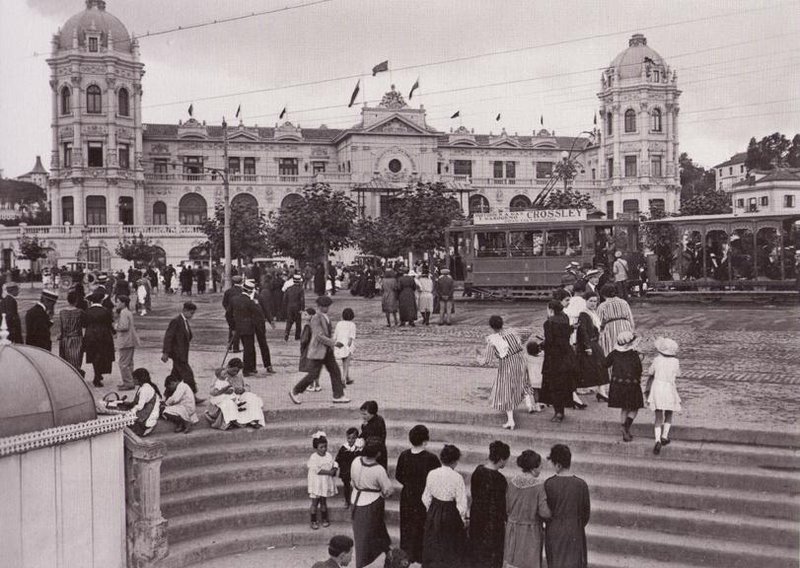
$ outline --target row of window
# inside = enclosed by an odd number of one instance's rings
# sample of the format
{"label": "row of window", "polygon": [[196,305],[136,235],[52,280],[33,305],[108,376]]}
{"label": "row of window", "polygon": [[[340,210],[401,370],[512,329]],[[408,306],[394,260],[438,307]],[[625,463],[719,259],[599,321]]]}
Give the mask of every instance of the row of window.
{"label": "row of window", "polygon": [[[102,113],[102,92],[99,86],[95,85],[90,85],[86,90],[86,113],[98,114]],[[117,93],[117,114],[120,116],[130,116],[130,100],[128,90],[121,87]],[[69,115],[72,111],[72,95],[71,90],[68,86],[64,86],[61,90],[60,99],[60,111],[61,115]]]}
{"label": "row of window", "polygon": [[[745,171],[745,165],[741,164],[739,168],[739,173],[744,173]],[[729,169],[729,175],[734,175],[734,166],[731,166],[727,169]],[[719,168],[719,175],[721,178],[724,174],[723,173],[723,168]]]}
{"label": "row of window", "polygon": [[[638,157],[635,155],[630,155],[628,156],[624,156],[624,177],[638,177]],[[662,157],[660,156],[652,156],[650,160],[650,177],[663,177]],[[614,159],[609,157],[607,161],[608,171],[608,177],[610,178],[614,177]]]}
{"label": "row of window", "polygon": [[[517,161],[492,161],[492,170],[494,179],[512,179],[516,178]],[[453,160],[453,175],[472,177],[473,173],[473,160]],[[555,162],[547,161],[535,162],[535,175],[537,179],[545,179],[552,176]],[[444,164],[439,161],[437,174],[441,174],[445,173],[443,170]]]}
{"label": "row of window", "polygon": [[[88,167],[95,167],[97,168],[104,167],[104,144],[101,142],[91,142],[87,142],[86,162]],[[117,149],[118,161],[118,167],[121,169],[130,169],[130,145],[126,144],[120,144]],[[64,168],[71,168],[73,165],[72,152],[73,154],[73,147],[72,143],[62,143],[62,163]]]}
{"label": "row of window", "polygon": [[[632,109],[627,109],[624,115],[624,133],[633,133],[637,132],[637,115],[636,111]],[[662,113],[660,109],[656,108],[650,114],[650,132],[662,132],[663,128]],[[614,117],[613,113],[609,112],[606,119],[606,129],[608,135],[613,135],[614,128],[613,123]]]}
{"label": "row of window", "polygon": [[[760,198],[752,197],[747,199],[747,211],[757,211],[757,206],[765,207],[769,206],[769,196],[761,196]],[[783,196],[783,207],[788,208],[794,208],[796,200],[794,195],[787,195],[789,194]],[[740,209],[745,209],[745,198],[740,198],[736,200],[736,207]]]}
{"label": "row of window", "polygon": [[[256,157],[228,157],[228,173],[234,175],[256,175]],[[183,173],[189,175],[201,175],[205,169],[202,156],[184,156],[181,164]],[[299,176],[299,158],[279,158],[278,167],[278,173],[282,176]],[[170,161],[165,158],[158,158],[153,160],[153,173],[158,174],[169,174]],[[326,173],[326,161],[311,161],[312,174]],[[305,169],[308,171],[308,164]]]}

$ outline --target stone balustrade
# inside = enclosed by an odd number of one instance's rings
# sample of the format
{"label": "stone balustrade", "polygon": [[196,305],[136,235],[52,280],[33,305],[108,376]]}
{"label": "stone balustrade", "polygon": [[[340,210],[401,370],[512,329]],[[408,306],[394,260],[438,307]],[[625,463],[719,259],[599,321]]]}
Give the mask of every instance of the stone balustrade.
{"label": "stone balustrade", "polygon": [[121,225],[92,225],[83,227],[64,224],[66,225],[32,226],[21,225],[16,227],[0,227],[0,238],[15,239],[24,236],[43,238],[70,238],[81,237],[85,234],[90,237],[103,237],[128,238],[140,235],[147,237],[166,237],[171,236],[206,237],[199,225]]}

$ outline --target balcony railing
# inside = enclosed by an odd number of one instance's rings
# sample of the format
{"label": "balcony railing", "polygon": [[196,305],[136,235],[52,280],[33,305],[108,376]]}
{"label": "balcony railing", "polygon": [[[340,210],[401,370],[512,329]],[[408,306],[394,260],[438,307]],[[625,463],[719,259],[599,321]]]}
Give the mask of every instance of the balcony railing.
{"label": "balcony railing", "polygon": [[[304,185],[316,182],[341,183],[348,183],[352,181],[351,173],[333,172],[325,172],[311,175],[288,174],[268,175],[247,174],[235,173],[230,175],[229,181],[233,184],[243,183],[254,184],[300,184]],[[179,173],[150,173],[145,173],[145,180],[160,182],[196,182],[222,184],[222,176],[214,173],[193,174]]]}
{"label": "balcony railing", "polygon": [[146,237],[179,236],[204,236],[200,225],[122,225],[90,225],[85,227],[69,225],[33,226],[0,227],[0,236],[7,238],[17,238],[23,236],[27,236],[44,238],[63,237],[71,238],[76,237],[80,238],[85,234],[89,236],[128,238],[141,234]]}

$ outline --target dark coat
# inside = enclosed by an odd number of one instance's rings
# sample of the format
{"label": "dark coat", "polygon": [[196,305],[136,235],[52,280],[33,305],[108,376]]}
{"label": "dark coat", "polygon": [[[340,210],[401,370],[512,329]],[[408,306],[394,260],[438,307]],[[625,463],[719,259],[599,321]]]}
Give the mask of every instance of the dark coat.
{"label": "dark coat", "polygon": [[191,330],[181,314],[170,321],[169,325],[164,337],[163,348],[163,352],[175,361],[180,362],[188,362],[189,350],[190,343],[192,336]]}
{"label": "dark coat", "polygon": [[590,314],[580,313],[578,320],[578,326],[576,338],[576,352],[578,367],[578,388],[584,388],[606,384],[609,380],[605,362],[605,355],[599,343],[600,330],[595,326]]}
{"label": "dark coat", "polygon": [[572,333],[572,327],[567,316],[563,314],[558,314],[544,322],[544,356],[542,370],[542,398],[541,402],[555,406],[570,406],[572,399],[572,393],[576,387],[577,363],[575,353],[570,344],[570,337]]}
{"label": "dark coat", "polygon": [[115,359],[115,351],[113,335],[113,318],[106,308],[96,305],[92,305],[87,309],[84,319],[85,331],[83,341],[84,350],[86,357],[86,362],[97,366],[98,372],[106,374],[112,372],[112,363]]}
{"label": "dark coat", "polygon": [[223,293],[222,305],[225,311],[225,317],[230,327],[233,327],[233,322],[232,301],[234,297],[242,294],[242,286],[234,285]]}
{"label": "dark coat", "polygon": [[272,300],[271,291],[268,286],[264,286],[258,296],[258,303],[263,313],[266,322],[272,323],[274,317],[272,309]]}
{"label": "dark coat", "polygon": [[295,283],[284,292],[283,298],[286,314],[302,311],[305,309],[304,289],[303,288],[302,283]]}
{"label": "dark coat", "polygon": [[26,312],[25,320],[26,332],[26,344],[36,346],[49,351],[51,350],[52,344],[50,333],[50,329],[52,325],[52,320],[46,310],[40,304],[36,304]]}
{"label": "dark coat", "polygon": [[417,287],[413,277],[405,275],[398,278],[398,289],[399,311],[400,320],[404,322],[412,322],[417,319],[417,313],[416,296],[415,292]]}
{"label": "dark coat", "polygon": [[21,319],[18,312],[18,304],[16,298],[8,294],[0,301],[0,314],[5,314],[7,324],[9,331],[9,338],[11,342],[21,344],[23,340]]}
{"label": "dark coat", "polygon": [[236,332],[240,335],[255,335],[255,322],[253,318],[253,311],[254,303],[252,299],[245,294],[240,294],[233,297],[231,301],[233,319]]}

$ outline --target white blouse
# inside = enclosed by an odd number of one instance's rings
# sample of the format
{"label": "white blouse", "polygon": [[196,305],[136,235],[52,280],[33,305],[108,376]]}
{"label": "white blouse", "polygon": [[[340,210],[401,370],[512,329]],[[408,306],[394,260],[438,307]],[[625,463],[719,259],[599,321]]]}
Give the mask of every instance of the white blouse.
{"label": "white blouse", "polygon": [[451,501],[455,501],[458,510],[462,518],[466,518],[467,510],[467,500],[465,484],[462,475],[451,468],[447,466],[442,466],[429,472],[427,478],[425,489],[422,496],[422,501],[426,508],[430,507],[433,498],[444,502]]}

